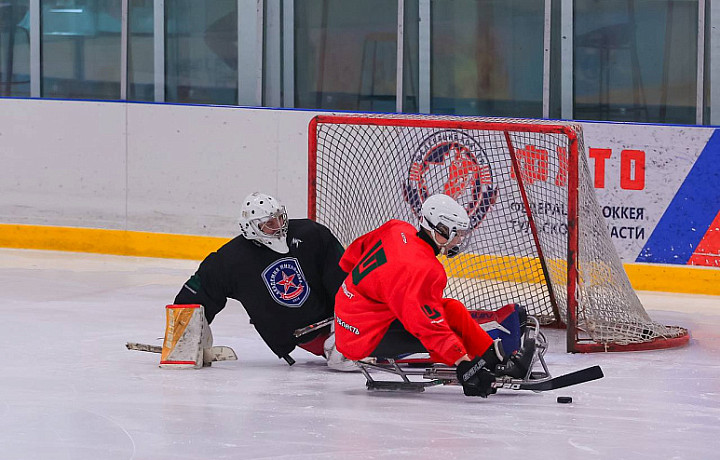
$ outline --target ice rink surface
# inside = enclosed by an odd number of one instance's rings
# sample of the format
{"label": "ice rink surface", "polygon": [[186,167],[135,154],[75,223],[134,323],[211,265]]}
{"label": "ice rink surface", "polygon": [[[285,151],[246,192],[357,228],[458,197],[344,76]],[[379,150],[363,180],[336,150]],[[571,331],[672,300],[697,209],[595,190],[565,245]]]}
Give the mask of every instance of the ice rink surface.
{"label": "ice rink surface", "polygon": [[[692,337],[688,347],[663,351],[578,355],[565,354],[561,331],[548,331],[551,346],[546,358],[553,376],[596,364],[603,366],[605,379],[547,393],[501,391],[487,399],[464,397],[459,386],[434,387],[421,394],[368,393],[361,374],[328,371],[322,360],[298,349],[292,353],[298,364],[290,367],[272,354],[252,328],[240,304],[232,301],[213,323],[214,344],[232,346],[240,361],[219,363],[201,370],[164,370],[157,367],[159,355],[127,350],[124,345],[130,341],[160,345],[165,326],[164,308],[195,269],[197,262],[40,251],[0,249],[0,285],[3,295],[0,349],[4,360],[0,374],[0,459],[173,459],[327,459],[424,458],[451,459],[720,459],[720,297],[639,293],[654,320],[690,328]],[[572,396],[573,404],[556,404],[556,396]]]}

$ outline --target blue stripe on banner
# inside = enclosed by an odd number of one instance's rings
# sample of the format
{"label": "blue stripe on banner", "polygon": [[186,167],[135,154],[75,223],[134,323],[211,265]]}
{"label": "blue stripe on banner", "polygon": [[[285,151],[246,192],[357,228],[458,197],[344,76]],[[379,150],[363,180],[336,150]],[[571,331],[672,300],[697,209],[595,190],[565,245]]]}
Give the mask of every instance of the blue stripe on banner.
{"label": "blue stripe on banner", "polygon": [[644,246],[636,260],[638,262],[686,264],[708,229],[720,209],[720,130],[715,130],[689,173]]}

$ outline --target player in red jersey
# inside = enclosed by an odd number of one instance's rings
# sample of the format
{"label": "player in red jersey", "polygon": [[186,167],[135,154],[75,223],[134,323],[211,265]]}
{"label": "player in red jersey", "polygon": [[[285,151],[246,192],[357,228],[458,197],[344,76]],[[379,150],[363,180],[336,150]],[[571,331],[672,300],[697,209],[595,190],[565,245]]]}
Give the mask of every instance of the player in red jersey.
{"label": "player in red jersey", "polygon": [[337,349],[349,359],[357,360],[372,356],[391,357],[421,346],[429,351],[432,359],[450,365],[457,365],[457,375],[466,395],[486,397],[496,391],[491,387],[497,372],[519,378],[525,375],[532,359],[535,346],[527,346],[508,359],[504,355],[499,341],[494,341],[476,322],[460,301],[441,297],[448,280],[443,266],[436,256],[441,254],[451,257],[457,254],[462,241],[469,229],[469,219],[466,210],[448,195],[429,196],[422,206],[419,230],[407,222],[391,220],[375,230],[357,239],[348,247],[340,261],[340,268],[349,273],[337,294],[335,304]]}

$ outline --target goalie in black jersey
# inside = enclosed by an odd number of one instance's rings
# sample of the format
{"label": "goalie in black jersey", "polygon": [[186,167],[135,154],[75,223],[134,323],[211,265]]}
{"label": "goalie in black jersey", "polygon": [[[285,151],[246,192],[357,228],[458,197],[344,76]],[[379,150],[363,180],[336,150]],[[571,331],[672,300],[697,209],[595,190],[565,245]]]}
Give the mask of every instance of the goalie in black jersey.
{"label": "goalie in black jersey", "polygon": [[194,275],[186,282],[174,300],[175,305],[199,304],[203,306],[208,325],[225,306],[228,297],[241,302],[257,332],[275,354],[291,364],[295,361],[288,355],[298,346],[316,355],[326,357],[331,368],[343,370],[355,369],[354,363],[346,360],[336,350],[330,324],[296,338],[294,332],[298,329],[333,317],[335,295],[347,274],[341,270],[338,263],[343,253],[343,248],[334,235],[324,226],[308,219],[288,219],[285,208],[274,197],[261,193],[253,193],[243,200],[240,220],[241,234],[205,258]]}

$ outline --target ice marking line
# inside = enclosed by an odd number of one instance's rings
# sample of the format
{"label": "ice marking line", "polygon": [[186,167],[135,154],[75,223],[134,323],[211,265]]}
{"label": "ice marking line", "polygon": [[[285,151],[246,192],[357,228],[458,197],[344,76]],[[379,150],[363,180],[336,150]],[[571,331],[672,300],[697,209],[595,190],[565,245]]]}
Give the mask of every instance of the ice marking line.
{"label": "ice marking line", "polygon": [[124,427],[117,422],[106,416],[102,414],[86,409],[79,409],[85,412],[106,420],[112,424],[118,427],[127,437],[130,441],[132,445],[132,452],[128,460],[134,459],[137,451],[135,442],[132,436]]}
{"label": "ice marking line", "polygon": [[568,443],[575,448],[576,448],[583,451],[592,453],[596,455],[601,455],[599,454],[601,453],[596,450],[586,446],[580,445],[576,442],[571,439],[568,439]]}

